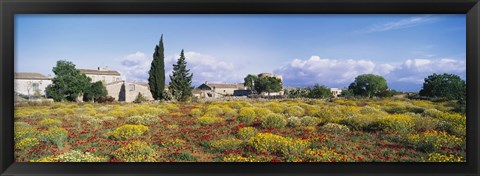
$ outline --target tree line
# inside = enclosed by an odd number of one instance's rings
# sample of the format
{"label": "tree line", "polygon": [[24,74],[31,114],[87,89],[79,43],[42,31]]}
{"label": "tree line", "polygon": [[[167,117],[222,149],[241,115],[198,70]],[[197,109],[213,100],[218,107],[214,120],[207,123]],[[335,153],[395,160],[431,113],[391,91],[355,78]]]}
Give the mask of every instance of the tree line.
{"label": "tree line", "polygon": [[[422,97],[441,100],[459,100],[459,102],[464,102],[466,97],[466,82],[457,75],[445,73],[443,74],[437,74],[435,73],[425,78],[422,88],[418,93],[417,97]],[[342,90],[341,97],[351,98],[352,97],[368,98],[379,97],[391,97],[398,93],[397,91],[389,89],[387,82],[382,76],[371,74],[364,74],[356,77],[354,81],[346,88]],[[333,96],[328,87],[316,84],[312,87],[304,88],[294,88],[285,90],[285,95],[291,98],[329,98]]]}

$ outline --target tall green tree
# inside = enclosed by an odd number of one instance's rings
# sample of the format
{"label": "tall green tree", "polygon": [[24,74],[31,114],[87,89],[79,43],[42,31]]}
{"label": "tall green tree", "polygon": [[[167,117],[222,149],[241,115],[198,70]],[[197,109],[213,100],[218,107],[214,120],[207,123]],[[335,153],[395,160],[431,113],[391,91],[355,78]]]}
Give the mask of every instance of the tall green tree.
{"label": "tall green tree", "polygon": [[356,77],[354,82],[349,85],[349,90],[352,90],[355,95],[357,95],[365,97],[370,97],[377,96],[382,92],[388,89],[387,83],[385,79],[381,76],[372,74],[364,74]]}
{"label": "tall green tree", "polygon": [[187,69],[187,62],[185,61],[184,50],[182,50],[180,56],[180,57],[177,61],[177,63],[173,65],[173,70],[172,75],[169,75],[171,81],[169,86],[169,90],[172,94],[173,98],[179,101],[186,101],[191,97],[193,96],[192,91],[193,87],[191,86],[193,74],[189,73],[190,69]]}
{"label": "tall green tree", "polygon": [[308,98],[328,98],[332,96],[332,93],[331,93],[329,88],[325,86],[321,86],[317,84],[312,87],[314,88],[311,88],[308,94]]}
{"label": "tall green tree", "polygon": [[271,92],[276,92],[281,91],[283,87],[282,82],[280,79],[273,77],[259,77],[255,83],[255,85],[254,86],[256,91],[260,93],[267,92],[269,96]]}
{"label": "tall green tree", "polygon": [[244,79],[244,83],[245,87],[249,90],[254,90],[254,84],[257,80],[259,78],[255,75],[252,75],[251,74],[247,75]]}
{"label": "tall green tree", "polygon": [[94,102],[99,100],[98,99],[101,97],[106,97],[108,93],[105,86],[104,87],[103,82],[99,81],[93,83],[91,83],[89,89],[85,91],[84,95],[83,96],[84,101],[89,101],[93,100]]}
{"label": "tall green tree", "polygon": [[464,100],[466,96],[466,82],[457,75],[444,73],[445,74],[434,74],[427,77],[424,81],[422,90],[418,93],[422,96],[426,96],[434,98],[443,98],[451,100]]}
{"label": "tall green tree", "polygon": [[46,87],[47,96],[54,99],[56,101],[76,101],[79,96],[86,92],[89,88],[91,79],[84,74],[80,73],[80,71],[76,69],[74,64],[72,62],[64,60],[59,60],[56,65],[52,70],[56,76],[52,80],[52,84]]}
{"label": "tall green tree", "polygon": [[160,40],[159,45],[156,45],[154,55],[153,53],[153,58],[150,69],[148,82],[152,95],[155,100],[159,100],[163,99],[163,94],[165,87],[165,79],[164,52],[163,35],[162,33]]}

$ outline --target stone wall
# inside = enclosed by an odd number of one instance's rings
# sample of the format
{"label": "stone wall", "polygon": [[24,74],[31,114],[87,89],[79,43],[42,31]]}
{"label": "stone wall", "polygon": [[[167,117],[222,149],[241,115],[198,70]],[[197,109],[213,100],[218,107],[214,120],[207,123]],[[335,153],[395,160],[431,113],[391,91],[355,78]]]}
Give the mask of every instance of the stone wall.
{"label": "stone wall", "polygon": [[35,91],[34,92],[33,85],[34,83],[38,84],[38,88],[41,95],[45,95],[46,91],[46,87],[51,84],[52,84],[52,81],[50,80],[37,80],[19,79],[15,79],[14,84],[14,91],[21,94],[28,95],[34,95]]}

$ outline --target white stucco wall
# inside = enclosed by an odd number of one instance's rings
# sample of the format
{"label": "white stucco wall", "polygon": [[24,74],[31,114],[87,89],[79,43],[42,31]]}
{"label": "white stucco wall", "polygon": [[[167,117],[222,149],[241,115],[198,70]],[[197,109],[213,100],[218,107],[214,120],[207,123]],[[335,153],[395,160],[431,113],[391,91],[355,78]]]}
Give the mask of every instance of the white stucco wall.
{"label": "white stucco wall", "polygon": [[121,77],[122,76],[110,75],[98,75],[90,74],[86,74],[86,76],[92,79],[92,82],[103,81],[104,84],[107,84],[113,82],[122,80]]}
{"label": "white stucco wall", "polygon": [[148,100],[153,100],[153,97],[148,87],[140,84],[133,83],[129,83],[127,82],[125,86],[126,90],[126,102],[133,102],[139,93],[140,93]]}
{"label": "white stucco wall", "polygon": [[53,83],[52,82],[51,80],[47,80],[21,79],[15,79],[14,82],[14,91],[21,94],[28,95],[34,95],[35,91],[34,89],[33,91],[33,84],[36,83],[38,84],[38,88],[40,92],[41,95],[45,95],[46,89],[47,86]]}

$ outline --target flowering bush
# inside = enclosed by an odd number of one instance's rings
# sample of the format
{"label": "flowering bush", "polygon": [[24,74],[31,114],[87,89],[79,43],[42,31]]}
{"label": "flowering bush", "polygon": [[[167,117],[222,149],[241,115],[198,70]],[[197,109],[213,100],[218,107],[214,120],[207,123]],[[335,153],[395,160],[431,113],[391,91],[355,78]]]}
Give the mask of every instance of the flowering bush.
{"label": "flowering bush", "polygon": [[289,127],[296,127],[301,125],[301,120],[297,117],[290,117],[287,119],[287,123]]}
{"label": "flowering bush", "polygon": [[224,138],[226,139],[222,139],[216,140],[210,143],[210,147],[214,149],[215,150],[219,151],[234,150],[238,149],[243,142],[244,141],[234,138]]}
{"label": "flowering bush", "polygon": [[182,139],[176,138],[174,139],[168,139],[164,141],[161,142],[161,146],[166,147],[171,147],[175,146],[176,147],[180,147],[186,144],[186,141]]}
{"label": "flowering bush", "polygon": [[462,139],[457,137],[453,135],[449,135],[447,132],[443,131],[430,130],[419,134],[411,134],[407,135],[407,138],[408,142],[418,148],[422,149],[427,152],[435,151],[440,149],[442,147],[458,147],[462,145],[463,141]]}
{"label": "flowering bush", "polygon": [[256,108],[254,109],[256,116],[257,117],[262,118],[267,116],[268,114],[272,113],[269,109],[265,108]]}
{"label": "flowering bush", "polygon": [[251,137],[256,135],[258,131],[253,127],[244,127],[239,130],[237,134],[240,139],[249,139]]}
{"label": "flowering bush", "polygon": [[127,124],[116,128],[113,132],[113,137],[119,140],[127,140],[132,138],[136,138],[142,136],[147,130],[148,132],[148,127],[147,127],[143,125],[133,125]]}
{"label": "flowering bush", "polygon": [[285,152],[285,143],[286,145],[288,139],[284,137],[277,135],[269,133],[258,133],[256,136],[252,137],[248,140],[248,144],[256,150],[260,152],[267,152],[271,153],[280,152]]}
{"label": "flowering bush", "polygon": [[287,122],[284,117],[280,114],[277,114],[274,113],[270,114],[266,117],[262,119],[262,126],[266,128],[282,128],[286,126]]}
{"label": "flowering bush", "polygon": [[260,162],[257,160],[253,157],[244,157],[238,154],[229,154],[223,158],[223,161],[226,162]]}
{"label": "flowering bush", "polygon": [[315,126],[319,124],[319,120],[316,119],[318,118],[307,116],[304,117],[300,119],[301,123],[301,125],[306,126]]}
{"label": "flowering bush", "polygon": [[342,134],[350,131],[350,130],[347,126],[339,124],[333,123],[327,123],[321,127],[321,130],[329,133],[340,134]]}
{"label": "flowering bush", "polygon": [[189,114],[191,115],[189,116],[195,117],[199,117],[204,113],[199,109],[192,109]]}
{"label": "flowering bush", "polygon": [[64,143],[68,138],[68,131],[62,128],[56,127],[51,127],[51,128],[45,131],[40,132],[39,137],[40,140],[43,141],[47,142],[49,141],[56,145],[57,145],[58,148],[63,148]]}
{"label": "flowering bush", "polygon": [[39,141],[37,138],[25,138],[21,140],[15,144],[15,149],[23,150],[25,149],[29,149],[41,143]]}
{"label": "flowering bush", "polygon": [[223,114],[223,109],[217,106],[210,106],[206,109],[205,114],[206,116],[210,116],[214,117],[219,116]]}
{"label": "flowering bush", "polygon": [[155,162],[157,157],[157,154],[153,148],[151,148],[149,144],[143,141],[133,141],[125,146],[120,148],[113,152],[113,154],[116,158],[126,162]]}
{"label": "flowering bush", "polygon": [[203,116],[198,118],[194,121],[197,123],[201,125],[209,125],[215,123],[224,121],[225,119],[219,117]]}
{"label": "flowering bush", "polygon": [[393,115],[390,115],[380,120],[379,124],[384,131],[390,132],[394,132],[404,134],[412,132],[414,129],[414,125],[415,125],[411,116],[402,114],[397,114]]}
{"label": "flowering bush", "polygon": [[134,116],[128,117],[126,123],[129,124],[146,125],[151,125],[160,122],[160,119],[157,117],[158,116],[145,114],[141,116]]}
{"label": "flowering bush", "polygon": [[291,116],[303,116],[304,114],[304,109],[298,106],[292,106],[287,108],[286,107],[285,113],[286,115]]}
{"label": "flowering bush", "polygon": [[48,127],[57,126],[61,125],[62,123],[60,120],[48,118],[46,118],[40,121],[40,126],[44,127]]}
{"label": "flowering bush", "polygon": [[241,108],[239,112],[239,116],[238,119],[239,121],[244,123],[248,125],[252,123],[256,116],[256,114],[254,108]]}
{"label": "flowering bush", "polygon": [[452,154],[446,155],[438,153],[430,153],[432,154],[428,154],[428,161],[431,162],[465,162],[466,160],[460,155],[454,155]]}
{"label": "flowering bush", "polygon": [[106,162],[107,160],[107,158],[95,156],[91,153],[87,152],[85,153],[75,150],[73,150],[71,151],[58,156],[58,160],[62,162]]}

